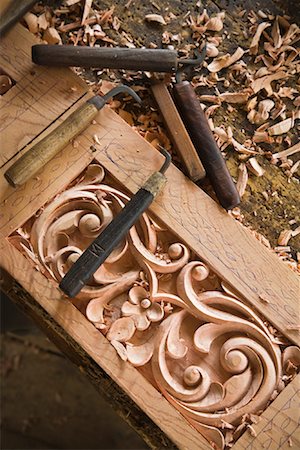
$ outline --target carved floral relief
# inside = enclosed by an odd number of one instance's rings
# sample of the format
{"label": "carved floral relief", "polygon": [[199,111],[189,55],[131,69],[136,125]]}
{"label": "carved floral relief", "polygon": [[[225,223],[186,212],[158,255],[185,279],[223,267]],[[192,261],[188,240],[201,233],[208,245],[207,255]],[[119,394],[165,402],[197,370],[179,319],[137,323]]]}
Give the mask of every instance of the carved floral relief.
{"label": "carved floral relief", "polygon": [[[259,415],[295,374],[300,362],[299,347],[292,346],[264,320],[242,301],[188,247],[157,221],[144,213],[139,221],[130,231],[127,237],[112,253],[77,297],[71,300],[106,337],[116,349],[120,357],[137,367],[211,444],[215,448],[229,448],[242,431],[251,430],[251,424],[259,419]],[[103,168],[97,164],[91,164],[81,176],[66,190],[58,195],[10,237],[10,241],[48,278],[58,283],[82,252],[118,213],[128,200],[128,196],[106,181]]]}

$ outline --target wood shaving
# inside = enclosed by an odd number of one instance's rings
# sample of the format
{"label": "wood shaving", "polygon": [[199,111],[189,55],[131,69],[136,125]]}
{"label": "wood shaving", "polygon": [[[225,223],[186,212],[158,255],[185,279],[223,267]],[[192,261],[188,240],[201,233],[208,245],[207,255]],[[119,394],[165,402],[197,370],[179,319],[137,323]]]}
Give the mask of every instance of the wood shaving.
{"label": "wood shaving", "polygon": [[285,158],[294,154],[300,151],[300,142],[287,149],[277,153],[273,154],[273,158],[276,159],[278,159]]}
{"label": "wood shaving", "polygon": [[269,135],[274,136],[280,135],[288,132],[294,125],[294,118],[292,117],[287,119],[286,119],[268,128],[268,131]]}
{"label": "wood shaving", "polygon": [[166,21],[165,20],[161,15],[155,14],[149,14],[145,16],[145,20],[149,22],[154,22],[158,23],[162,25],[166,25]]}
{"label": "wood shaving", "polygon": [[289,241],[292,236],[292,230],[282,230],[280,234],[277,243],[278,241],[278,245],[283,246],[287,246],[287,245]]}
{"label": "wood shaving", "polygon": [[85,0],[83,15],[82,17],[81,24],[84,25],[90,13],[91,8],[93,0]]}
{"label": "wood shaving", "polygon": [[29,12],[25,14],[23,18],[25,21],[28,27],[29,31],[35,34],[38,32],[39,28],[38,21],[38,17],[34,14],[30,12]]}
{"label": "wood shaving", "polygon": [[218,13],[215,17],[210,18],[206,24],[206,30],[211,31],[221,31],[223,28],[223,21],[225,17],[225,12],[220,12],[222,13]]}
{"label": "wood shaving", "polygon": [[249,50],[251,55],[256,55],[258,51],[259,43],[261,36],[264,30],[271,25],[271,24],[267,22],[263,22],[258,25],[255,35],[253,37]]}
{"label": "wood shaving", "polygon": [[256,79],[250,85],[252,89],[255,94],[262,90],[263,89],[265,90],[268,96],[270,96],[273,94],[273,90],[271,84],[274,81],[287,78],[288,74],[287,73],[283,71],[279,71],[279,72]]}
{"label": "wood shaving", "polygon": [[234,54],[230,55],[229,53],[223,56],[221,56],[217,58],[211,63],[207,66],[207,69],[211,72],[217,72],[224,68],[228,67],[240,59],[244,54],[244,50],[240,47],[238,47]]}
{"label": "wood shaving", "polygon": [[246,190],[247,185],[248,181],[248,173],[246,165],[243,163],[242,162],[239,166],[239,173],[237,182],[236,187],[239,194],[241,198],[242,198]]}
{"label": "wood shaving", "polygon": [[247,166],[251,172],[255,175],[259,177],[263,175],[265,171],[259,164],[256,159],[257,158],[253,157],[249,159],[247,163]]}

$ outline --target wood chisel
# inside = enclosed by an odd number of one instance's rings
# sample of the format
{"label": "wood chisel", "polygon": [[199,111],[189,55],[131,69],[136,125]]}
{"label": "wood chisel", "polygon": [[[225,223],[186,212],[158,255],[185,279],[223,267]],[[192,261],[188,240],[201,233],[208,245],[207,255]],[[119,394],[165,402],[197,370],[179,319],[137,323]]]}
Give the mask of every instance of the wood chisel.
{"label": "wood chisel", "polygon": [[165,149],[161,148],[161,153],[165,156],[165,160],[159,171],[152,174],[146,182],[131,199],[120,212],[108,225],[103,231],[82,254],[63,278],[59,286],[61,290],[71,298],[76,296],[100,266],[107,258],[113,250],[122,240],[133,225],[134,225],[141,215],[149,206],[166,183],[166,178],[164,174],[171,162],[171,156]]}

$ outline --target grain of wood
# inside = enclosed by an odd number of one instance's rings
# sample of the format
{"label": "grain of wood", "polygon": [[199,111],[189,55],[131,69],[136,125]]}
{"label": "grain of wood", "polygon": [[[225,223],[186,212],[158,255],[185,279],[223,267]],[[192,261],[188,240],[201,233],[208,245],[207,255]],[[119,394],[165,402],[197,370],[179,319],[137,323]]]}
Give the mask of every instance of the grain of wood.
{"label": "grain of wood", "polygon": [[[172,165],[167,174],[168,182],[164,190],[149,209],[180,237],[222,278],[253,306],[259,310],[276,327],[297,344],[300,340],[299,333],[292,330],[286,331],[287,326],[298,326],[298,277],[274,255],[253,237],[249,231],[236,222],[206,194]],[[116,114],[106,106],[97,115],[95,120],[96,124],[89,127],[76,139],[78,146],[75,150],[70,143],[54,160],[50,161],[40,173],[39,181],[30,180],[19,193],[18,189],[3,201],[0,220],[0,233],[6,236],[23,223],[54,194],[74,178],[93,155],[100,163],[132,193],[136,192],[153,171],[159,169],[162,163],[163,157]],[[95,146],[93,136],[97,134],[101,143],[94,154],[91,149]],[[269,303],[262,308],[261,295],[268,299]],[[11,213],[17,207],[17,212]]]}
{"label": "grain of wood", "polygon": [[151,87],[152,91],[169,133],[178,155],[186,170],[187,175],[191,180],[196,181],[203,179],[205,176],[205,171],[193,145],[186,129],[183,123],[167,87],[164,83],[154,83]]}
{"label": "grain of wood", "polygon": [[[0,171],[0,231],[2,237],[0,241],[0,264],[34,297],[37,302],[70,336],[118,384],[181,449],[210,449],[208,444],[137,370],[128,363],[119,359],[114,349],[105,338],[68,300],[64,299],[56,286],[39,272],[7,241],[6,237],[28,219],[41,207],[71,182],[95,157],[110,174],[132,193],[136,192],[152,172],[160,168],[164,158],[107,106],[97,114],[95,121],[76,140],[76,145],[71,143],[43,168],[38,177],[29,181],[23,186],[15,190],[4,183],[3,174],[11,162],[7,163]],[[190,181],[172,165],[167,172],[168,184],[149,210],[175,233],[219,275],[276,327],[294,342],[299,342],[298,319],[298,280],[295,274],[257,241],[199,188]],[[10,74],[14,72],[19,79],[28,76],[30,64],[28,64],[30,42],[20,42],[24,33],[20,31],[14,36],[16,42],[6,48],[5,70]],[[271,409],[273,404],[284,411],[283,403],[274,403],[285,397],[292,399],[288,386],[263,414],[271,425],[274,416]],[[25,61],[20,61],[20,69],[16,67],[19,51]],[[69,71],[63,68],[61,78],[69,77]],[[38,105],[43,103],[45,93],[39,100]],[[93,140],[97,134],[99,144]],[[295,431],[289,436],[294,440]],[[269,302],[261,302],[262,297]],[[51,82],[51,76],[45,83]],[[295,386],[295,380],[290,386]]]}
{"label": "grain of wood", "polygon": [[15,42],[14,40],[14,49],[10,48],[11,33],[0,40],[0,67],[17,82],[5,95],[0,97],[0,120],[1,146],[0,167],[8,161],[19,151],[31,142],[33,138],[42,132],[56,119],[81,98],[87,91],[87,85],[69,70],[63,77],[61,70],[56,68],[44,68],[36,66],[31,62],[31,45],[37,42],[34,36],[21,25],[17,25],[14,29]]}
{"label": "grain of wood", "polygon": [[249,432],[245,432],[241,438],[233,445],[234,450],[248,450],[262,448],[268,448],[284,450],[290,448],[289,439],[295,449],[300,448],[300,435],[299,431],[300,411],[300,375],[298,375],[280,394],[263,413],[260,417],[258,423],[252,425],[256,435],[255,437]]}

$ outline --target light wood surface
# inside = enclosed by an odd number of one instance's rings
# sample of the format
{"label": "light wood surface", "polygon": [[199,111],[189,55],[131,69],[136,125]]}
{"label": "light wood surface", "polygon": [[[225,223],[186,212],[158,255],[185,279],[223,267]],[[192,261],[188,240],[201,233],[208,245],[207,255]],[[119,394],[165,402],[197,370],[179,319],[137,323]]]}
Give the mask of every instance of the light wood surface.
{"label": "light wood surface", "polygon": [[294,379],[273,402],[260,417],[259,423],[252,425],[255,436],[251,435],[250,430],[243,434],[243,435],[234,446],[234,450],[255,450],[267,448],[274,450],[286,450],[292,448],[296,450],[300,448],[300,431],[299,427],[300,417],[300,375],[297,375]]}
{"label": "light wood surface", "polygon": [[[115,351],[106,339],[68,300],[64,299],[57,287],[39,272],[5,239],[47,202],[63,189],[94,159],[98,160],[120,185],[132,193],[136,192],[152,172],[160,168],[163,157],[107,106],[96,115],[95,122],[53,159],[46,164],[36,177],[17,189],[12,188],[3,177],[3,173],[22,153],[16,155],[17,143],[3,151],[5,160],[0,172],[0,264],[33,296],[36,301],[107,373],[171,439],[181,449],[206,449],[210,448],[205,440],[162,396],[133,366],[120,360]],[[149,210],[177,235],[224,280],[232,286],[246,302],[250,304],[295,343],[299,343],[299,306],[298,301],[299,281],[295,274],[251,235],[249,231],[236,222],[208,196],[172,165],[166,174],[169,182]],[[24,38],[27,31],[20,30],[17,34],[9,35],[13,45],[9,46],[7,40],[5,57],[1,53],[1,61],[5,64],[7,73],[15,72],[21,78],[30,72],[29,49],[32,39]],[[79,105],[65,104],[59,112],[55,109],[64,93],[53,90],[51,103],[46,102],[48,91],[41,95],[38,102],[51,110],[54,118],[62,114],[68,115]],[[19,69],[15,68],[20,47],[25,52]],[[61,78],[69,77],[78,80],[70,71],[62,69]],[[289,395],[288,386],[278,398],[284,394]],[[46,80],[50,87],[52,81],[50,75]],[[84,96],[87,90],[85,86],[80,88]],[[85,101],[79,95],[77,103]],[[39,131],[48,126],[44,122]],[[33,129],[25,132],[33,136]],[[54,127],[53,119],[47,123]],[[1,131],[0,138],[3,142],[4,136]],[[36,107],[30,104],[29,111]],[[270,421],[272,416],[264,416]],[[18,106],[18,94],[15,101]],[[16,127],[22,127],[18,121]],[[33,143],[41,139],[42,134]],[[28,123],[25,128],[32,128]],[[80,87],[83,82],[77,81]]]}
{"label": "light wood surface", "polygon": [[162,115],[170,136],[178,155],[186,170],[186,173],[192,181],[199,181],[205,177],[205,171],[188,134],[167,87],[165,83],[157,83],[152,84],[151,89],[160,111]]}
{"label": "light wood surface", "polygon": [[[207,195],[172,165],[166,174],[169,181],[162,193],[149,209],[179,236],[221,277],[232,286],[235,290],[296,344],[300,342],[298,327],[299,321],[299,307],[298,303],[299,281],[297,276],[273,254],[254,238],[248,230],[235,221]],[[133,194],[153,172],[161,166],[163,158],[159,153],[108,107],[104,107],[95,118],[96,124],[89,127],[76,139],[78,147],[70,144],[43,168],[37,180],[31,180],[19,189],[12,191],[2,199],[0,222],[0,233],[6,236],[23,223],[52,196],[68,184],[85,166],[88,162],[95,158]],[[94,139],[95,134],[101,143],[96,145]]]}
{"label": "light wood surface", "polygon": [[63,69],[39,67],[31,62],[31,46],[36,42],[36,38],[20,25],[16,25],[5,37],[0,39],[0,66],[16,83],[5,95],[0,97],[0,125],[1,145],[0,166],[2,166],[27,145],[55,120],[82,97],[87,92],[87,87],[83,81],[69,70],[65,73]]}
{"label": "light wood surface", "polygon": [[96,362],[134,401],[170,438],[182,450],[209,450],[207,442],[155,388],[128,362],[122,361],[110,343],[76,308],[68,299],[62,297],[61,291],[50,281],[45,278],[40,272],[33,270],[31,264],[11,245],[3,239],[0,244],[1,260],[1,266],[11,274],[38,302],[42,307]]}

